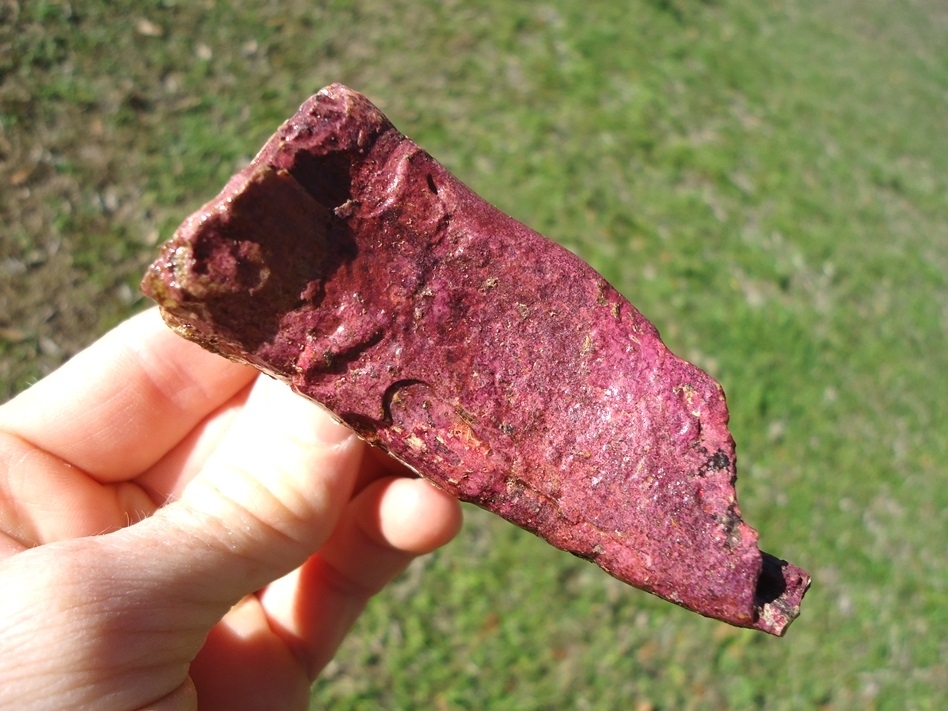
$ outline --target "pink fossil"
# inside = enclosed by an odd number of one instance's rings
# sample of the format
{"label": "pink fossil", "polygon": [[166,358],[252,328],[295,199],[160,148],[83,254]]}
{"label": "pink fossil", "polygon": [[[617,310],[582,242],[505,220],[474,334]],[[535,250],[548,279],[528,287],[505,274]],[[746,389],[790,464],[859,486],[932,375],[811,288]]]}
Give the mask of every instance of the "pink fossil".
{"label": "pink fossil", "polygon": [[184,222],[145,275],[142,289],[159,303],[166,320],[180,335],[288,381],[296,391],[323,404],[366,439],[452,494],[498,514],[564,550],[593,561],[616,578],[709,617],[779,635],[796,616],[810,580],[805,571],[757,549],[757,532],[742,521],[735,493],[735,455],[724,394],[713,378],[668,351],[653,325],[582,260],[486,203],[400,132],[364,96],[335,83],[307,100],[216,198]]}

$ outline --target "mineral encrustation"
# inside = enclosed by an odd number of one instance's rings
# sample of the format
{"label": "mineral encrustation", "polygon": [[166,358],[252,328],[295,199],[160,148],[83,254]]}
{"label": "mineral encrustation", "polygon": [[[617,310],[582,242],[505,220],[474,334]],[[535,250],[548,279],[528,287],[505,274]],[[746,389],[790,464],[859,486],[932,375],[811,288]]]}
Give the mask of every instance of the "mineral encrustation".
{"label": "mineral encrustation", "polygon": [[449,493],[496,513],[557,547],[593,561],[614,577],[706,616],[779,635],[796,616],[810,580],[805,571],[757,549],[758,533],[742,521],[735,491],[735,452],[723,390],[708,374],[670,353],[646,318],[584,261],[488,204],[404,135],[362,95],[336,83],[308,99],[218,196],[183,223],[145,275],[142,288],[159,303],[166,321],[182,336],[283,379],[301,394],[323,404],[358,433]]}

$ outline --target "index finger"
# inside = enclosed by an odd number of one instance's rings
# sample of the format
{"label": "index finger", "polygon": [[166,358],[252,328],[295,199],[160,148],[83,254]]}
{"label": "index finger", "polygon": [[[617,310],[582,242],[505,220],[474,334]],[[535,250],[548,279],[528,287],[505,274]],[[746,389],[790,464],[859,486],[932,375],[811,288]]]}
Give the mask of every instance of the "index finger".
{"label": "index finger", "polygon": [[124,322],[48,376],[0,408],[0,430],[17,437],[75,467],[103,483],[127,479],[154,464],[204,418],[250,382],[257,371],[229,361],[179,337],[162,323],[157,307]]}

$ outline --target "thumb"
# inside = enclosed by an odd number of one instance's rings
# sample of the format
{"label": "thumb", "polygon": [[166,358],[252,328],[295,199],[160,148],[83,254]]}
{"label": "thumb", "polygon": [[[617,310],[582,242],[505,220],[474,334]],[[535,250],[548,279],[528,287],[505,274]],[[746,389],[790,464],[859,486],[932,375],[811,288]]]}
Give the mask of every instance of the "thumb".
{"label": "thumb", "polygon": [[69,698],[73,708],[139,708],[161,698],[168,709],[194,697],[187,670],[210,630],[239,599],[298,567],[328,539],[352,494],[364,447],[349,430],[334,422],[325,410],[291,393],[284,384],[258,377],[240,411],[199,474],[186,486],[179,500],[160,508],[153,516],[116,532],[43,545],[0,561],[0,577],[11,594],[0,597],[0,637],[17,650],[15,656],[0,647],[0,706],[36,709],[59,708],[58,700]]}
{"label": "thumb", "polygon": [[285,384],[261,376],[252,387],[242,410],[200,472],[185,488],[180,500],[159,509],[153,517],[126,530],[129,535],[141,537],[144,548],[158,546],[161,563],[154,568],[161,585],[186,593],[189,599],[228,606],[299,566],[327,540],[352,494],[365,447],[350,429],[337,423],[325,409],[294,394]]}

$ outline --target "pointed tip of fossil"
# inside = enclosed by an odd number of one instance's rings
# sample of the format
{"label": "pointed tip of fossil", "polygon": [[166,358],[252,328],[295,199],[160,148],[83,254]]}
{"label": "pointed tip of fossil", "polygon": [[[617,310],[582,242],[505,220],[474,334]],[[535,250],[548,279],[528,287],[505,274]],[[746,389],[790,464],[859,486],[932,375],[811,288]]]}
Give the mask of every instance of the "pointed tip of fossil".
{"label": "pointed tip of fossil", "polygon": [[763,553],[763,563],[755,597],[756,619],[752,628],[782,637],[791,622],[799,616],[801,602],[811,583],[811,578],[807,572],[768,553]]}

